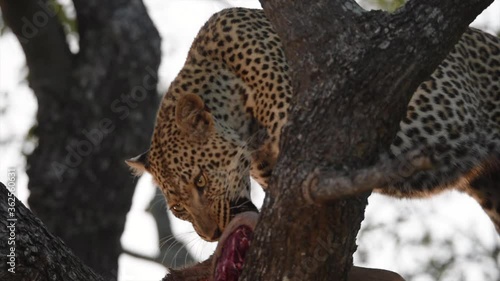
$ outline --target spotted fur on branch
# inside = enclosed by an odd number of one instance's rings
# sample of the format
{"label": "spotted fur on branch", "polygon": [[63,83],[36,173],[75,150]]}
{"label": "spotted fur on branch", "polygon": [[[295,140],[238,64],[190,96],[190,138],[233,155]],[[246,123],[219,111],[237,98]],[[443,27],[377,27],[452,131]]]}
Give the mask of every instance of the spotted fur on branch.
{"label": "spotted fur on branch", "polygon": [[[286,121],[291,92],[289,72],[280,41],[261,10],[234,8],[216,13],[202,28],[193,43],[184,66],[164,96],[158,115],[150,149],[145,154],[127,161],[135,170],[150,172],[166,197],[169,207],[177,217],[191,222],[199,235],[209,241],[217,240],[221,232],[236,213],[256,208],[250,203],[250,174],[265,188],[279,153],[279,142],[281,130]],[[500,86],[500,39],[473,28],[467,30],[455,47],[427,81],[422,83],[411,100],[406,117],[401,122],[401,128],[391,147],[393,157],[422,146],[431,149],[434,169],[419,172],[404,180],[387,187],[380,187],[377,191],[397,197],[425,197],[450,188],[456,188],[469,194],[476,199],[500,231],[500,166],[499,162]]]}

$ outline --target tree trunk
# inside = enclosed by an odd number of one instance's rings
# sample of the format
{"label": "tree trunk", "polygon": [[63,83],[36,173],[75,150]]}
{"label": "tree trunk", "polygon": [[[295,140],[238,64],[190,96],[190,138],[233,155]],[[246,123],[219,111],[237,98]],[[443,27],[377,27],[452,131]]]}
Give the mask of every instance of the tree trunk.
{"label": "tree trunk", "polygon": [[43,281],[56,280],[87,281],[101,281],[105,279],[97,275],[67,248],[61,240],[50,233],[39,219],[34,216],[21,202],[17,200],[13,194],[15,189],[8,182],[9,190],[0,182],[0,212],[2,215],[0,231],[1,246],[0,250],[6,257],[0,265],[0,280],[19,281]]}
{"label": "tree trunk", "polygon": [[44,222],[52,233],[58,236],[86,263],[109,280],[117,277],[118,257],[122,251],[120,241],[136,182],[123,162],[127,158],[137,154],[148,147],[158,104],[156,88],[158,67],[161,59],[159,35],[140,0],[75,0],[79,38],[79,53],[74,55],[70,52],[63,29],[49,0],[0,0],[3,15],[22,45],[30,72],[29,82],[34,91],[38,101],[37,125],[35,131],[38,142],[36,149],[28,158],[28,170],[30,195],[29,204],[34,213]]}
{"label": "tree trunk", "polygon": [[311,205],[304,196],[302,184],[319,167],[341,175],[375,164],[380,154],[388,150],[412,94],[423,80],[428,77],[457,41],[468,25],[493,0],[451,1],[415,0],[409,2],[401,9],[392,14],[379,11],[366,12],[353,1],[337,0],[302,1],[298,0],[261,0],[264,10],[282,40],[291,70],[294,92],[288,126],[284,128],[280,154],[256,230],[253,245],[247,257],[242,280],[345,280],[352,263],[352,255],[356,248],[355,241],[363,216],[367,195],[323,205]]}

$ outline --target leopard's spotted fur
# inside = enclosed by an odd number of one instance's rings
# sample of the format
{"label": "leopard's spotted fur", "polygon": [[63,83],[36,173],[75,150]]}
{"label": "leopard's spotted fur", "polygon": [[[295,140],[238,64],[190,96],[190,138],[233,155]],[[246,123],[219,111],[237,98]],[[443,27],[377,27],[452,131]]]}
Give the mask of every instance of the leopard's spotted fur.
{"label": "leopard's spotted fur", "polygon": [[[151,173],[167,199],[168,204],[175,215],[192,222],[199,235],[207,240],[216,240],[234,214],[254,207],[250,202],[250,174],[265,188],[279,152],[278,146],[281,130],[286,121],[291,92],[288,68],[280,41],[261,10],[234,8],[216,13],[202,28],[194,41],[185,64],[163,99],[158,115],[150,149],[147,153],[129,161],[131,166]],[[401,129],[390,148],[394,156],[423,145],[435,149],[436,169],[418,173],[406,181],[382,188],[377,191],[400,197],[422,197],[454,186],[476,198],[500,231],[499,143],[500,103],[500,39],[475,29],[468,29],[460,41],[427,81],[421,84],[409,104],[407,115],[401,122]]]}

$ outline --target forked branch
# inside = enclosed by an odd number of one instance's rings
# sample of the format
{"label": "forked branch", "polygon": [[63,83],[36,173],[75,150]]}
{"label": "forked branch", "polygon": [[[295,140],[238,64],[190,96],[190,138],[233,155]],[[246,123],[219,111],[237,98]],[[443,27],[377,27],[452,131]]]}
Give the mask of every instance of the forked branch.
{"label": "forked branch", "polygon": [[413,150],[395,159],[384,158],[372,166],[367,168],[351,171],[346,174],[337,170],[318,168],[311,173],[302,185],[303,195],[306,200],[311,203],[321,204],[330,202],[348,196],[352,196],[371,191],[376,188],[388,185],[401,178],[410,176],[418,172],[432,168],[432,162],[429,156],[422,154],[421,150]]}

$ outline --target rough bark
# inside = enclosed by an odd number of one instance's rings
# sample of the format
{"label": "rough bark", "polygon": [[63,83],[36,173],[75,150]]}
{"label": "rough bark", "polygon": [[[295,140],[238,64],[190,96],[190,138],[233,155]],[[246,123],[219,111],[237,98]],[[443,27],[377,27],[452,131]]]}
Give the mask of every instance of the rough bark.
{"label": "rough bark", "polygon": [[158,67],[161,57],[159,35],[140,0],[75,0],[79,38],[79,52],[75,55],[71,54],[62,28],[48,0],[0,0],[2,11],[6,21],[19,40],[26,55],[29,71],[29,82],[38,100],[37,126],[34,131],[38,141],[36,149],[28,158],[28,170],[30,195],[29,204],[34,213],[41,219],[52,233],[58,236],[86,263],[109,280],[117,277],[118,257],[122,251],[120,241],[136,182],[122,160],[146,149],[149,143],[158,102],[156,88]]}
{"label": "rough bark", "polygon": [[262,211],[261,220],[256,230],[254,243],[248,256],[242,280],[345,280],[352,263],[352,255],[356,248],[355,241],[363,216],[367,195],[340,201],[327,205],[309,205],[302,193],[301,185],[318,167],[334,169],[340,174],[367,167],[375,163],[381,153],[387,151],[414,90],[433,70],[457,41],[467,26],[493,0],[451,1],[415,0],[409,2],[401,9],[392,14],[379,11],[366,12],[353,1],[335,0],[302,1],[298,0],[261,0],[264,10],[282,40],[291,69],[294,92],[288,126],[284,128],[279,158]]}
{"label": "rough bark", "polygon": [[[40,220],[36,217],[19,201],[12,195],[2,183],[0,183],[0,212],[3,218],[0,220],[1,254],[7,256],[0,265],[0,280],[19,281],[38,281],[61,280],[84,281],[95,280],[100,281],[104,279],[96,274],[68,249],[60,239],[49,232]],[[13,259],[12,254],[16,256]]]}

